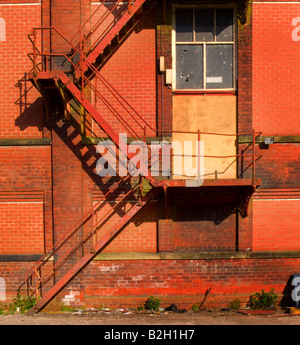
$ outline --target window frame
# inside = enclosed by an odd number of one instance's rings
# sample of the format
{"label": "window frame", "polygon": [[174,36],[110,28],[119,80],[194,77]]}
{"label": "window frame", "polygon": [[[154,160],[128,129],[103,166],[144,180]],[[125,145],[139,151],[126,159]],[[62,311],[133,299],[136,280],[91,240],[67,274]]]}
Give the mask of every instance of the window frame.
{"label": "window frame", "polygon": [[[177,4],[173,4],[172,9],[172,91],[180,93],[193,93],[197,92],[204,93],[222,93],[235,92],[237,88],[237,12],[236,5],[232,4],[224,4],[220,5],[216,4],[191,4],[187,5]],[[211,42],[207,41],[191,42],[176,42],[176,8],[191,9],[215,9],[233,9],[233,41],[217,41]],[[177,45],[184,44],[201,45],[203,48],[203,88],[198,89],[198,88],[187,89],[177,88],[176,85],[176,47]],[[224,44],[233,45],[233,70],[233,88],[206,88],[206,75],[207,71],[206,69],[207,65],[206,52],[206,45],[221,45]],[[195,19],[194,17],[193,28],[193,37],[195,37]],[[215,18],[214,25],[216,25],[216,16]],[[195,14],[195,10],[193,13]]]}

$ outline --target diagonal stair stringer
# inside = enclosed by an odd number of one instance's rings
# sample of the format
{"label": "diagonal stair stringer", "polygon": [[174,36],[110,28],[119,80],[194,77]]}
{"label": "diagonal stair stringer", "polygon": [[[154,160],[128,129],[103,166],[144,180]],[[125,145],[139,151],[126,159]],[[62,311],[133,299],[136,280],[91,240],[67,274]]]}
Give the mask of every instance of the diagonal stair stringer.
{"label": "diagonal stair stringer", "polygon": [[138,212],[148,204],[152,200],[157,196],[160,190],[159,188],[152,188],[149,192],[136,203],[122,218],[119,222],[115,225],[103,236],[101,240],[96,243],[95,247],[93,252],[85,254],[58,282],[38,300],[35,306],[27,312],[28,316],[36,314],[48,305],[66,285],[72,281],[99,253],[110,242]]}
{"label": "diagonal stair stringer", "polygon": [[[96,46],[86,57],[86,58],[90,64],[93,64],[98,57],[104,50],[112,41],[121,30],[135,14],[141,7],[145,2],[147,0],[135,0],[131,6],[131,9],[126,11],[122,16],[116,23],[109,31],[99,42]],[[88,63],[84,61],[83,64],[82,68],[85,72],[88,68]]]}
{"label": "diagonal stair stringer", "polygon": [[[100,126],[103,130],[116,145],[120,148],[119,135],[101,115],[89,101],[88,99],[82,96],[82,93],[77,87],[63,71],[53,72],[52,78],[59,79],[63,84],[75,98],[86,110]],[[145,177],[150,183],[152,186],[157,187],[161,186],[160,182],[153,177],[148,169],[147,173]]]}

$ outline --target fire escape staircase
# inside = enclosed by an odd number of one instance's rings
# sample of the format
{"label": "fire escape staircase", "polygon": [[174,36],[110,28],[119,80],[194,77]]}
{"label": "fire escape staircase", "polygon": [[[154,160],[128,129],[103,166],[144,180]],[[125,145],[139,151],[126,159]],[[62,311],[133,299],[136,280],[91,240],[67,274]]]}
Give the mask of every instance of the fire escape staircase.
{"label": "fire escape staircase", "polygon": [[[143,0],[136,0],[124,5],[121,1],[112,2],[103,0],[99,7],[106,5],[104,12],[92,27],[87,31],[84,23],[75,37],[77,41],[74,45],[72,40],[67,40],[55,27],[45,28],[35,28],[29,37],[33,45],[33,53],[29,54],[34,66],[29,78],[40,92],[44,100],[49,118],[51,102],[48,95],[52,88],[62,97],[67,120],[69,115],[67,110],[71,100],[92,117],[93,120],[117,147],[119,159],[122,148],[119,141],[119,134],[93,103],[90,97],[86,97],[85,90],[89,89],[107,108],[118,122],[132,138],[144,142],[148,149],[148,157],[152,156],[151,152],[145,141],[146,137],[146,129],[156,132],[127,102],[108,81],[99,73],[102,66],[113,53],[116,47],[123,42],[139,20],[141,12],[149,1]],[[77,225],[52,247],[27,273],[23,284],[27,289],[28,296],[37,298],[36,305],[27,314],[32,315],[39,312],[65,288],[122,230],[126,224],[152,200],[156,198],[162,190],[166,191],[166,185],[164,180],[159,180],[151,175],[150,164],[147,172],[135,180],[128,174],[117,181],[111,186],[101,201],[97,202],[89,212],[79,221]],[[48,30],[63,39],[70,50],[65,54],[43,53],[38,48],[38,32]],[[96,81],[100,82],[105,89],[109,92],[130,119],[128,122],[96,87]],[[68,71],[51,69],[52,63],[56,57],[62,58],[71,67]],[[117,15],[109,25],[105,24],[108,17],[112,15],[118,6],[123,6],[123,10]],[[143,179],[151,186],[149,191],[143,190]],[[113,202],[113,207],[107,212],[105,208]],[[117,222],[114,217],[121,214]],[[131,156],[126,152],[127,160]],[[103,229],[108,230],[103,235]],[[135,126],[128,124],[133,122]],[[175,181],[174,186],[179,182]],[[97,38],[92,40],[92,36]]]}
{"label": "fire escape staircase", "polygon": [[[36,298],[36,304],[27,314],[33,315],[41,310],[72,280],[109,244],[132,218],[152,200],[158,195],[163,184],[153,178],[149,170],[144,176],[140,176],[137,182],[128,174],[113,184],[104,196],[78,223],[75,227],[60,240],[27,272],[24,284],[27,289],[28,296]],[[116,96],[121,97],[100,74],[99,67],[109,56],[113,49],[114,40],[119,45],[134,26],[138,20],[137,13],[143,6],[146,0],[136,0],[129,3],[120,15],[114,19],[114,24],[106,28],[88,51],[83,52],[83,47],[87,40],[101,25],[107,17],[119,5],[120,1],[107,6],[109,10],[105,12],[86,36],[81,35],[79,44],[75,45],[66,40],[71,45],[71,53],[61,54],[72,67],[72,76],[69,72],[61,71],[52,71],[48,63],[54,56],[41,53],[36,46],[37,29],[29,37],[34,47],[33,54],[29,55],[34,64],[34,68],[30,75],[30,79],[43,96],[47,108],[48,88],[49,80],[53,82],[59,91],[66,107],[68,103],[67,98],[75,100],[78,105],[86,111],[120,150],[119,135],[97,110],[89,99],[85,95],[84,89],[88,87],[93,90],[114,115],[117,119],[135,139],[142,140],[141,136],[131,127],[121,117],[99,92],[92,82],[93,78],[99,78]],[[143,191],[143,178],[147,179],[151,187],[149,191]],[[109,229],[99,240],[98,236],[104,225]],[[110,211],[101,212],[112,201],[114,205]],[[121,212],[122,216],[116,221],[111,220]],[[76,55],[81,58],[77,64],[73,62]],[[64,37],[54,28],[49,29],[62,37]],[[38,60],[40,56],[43,61],[41,69]],[[83,227],[87,227],[91,230],[85,231]],[[131,158],[126,151],[127,159]],[[102,5],[109,2],[103,0]],[[115,194],[120,195],[116,199]]]}

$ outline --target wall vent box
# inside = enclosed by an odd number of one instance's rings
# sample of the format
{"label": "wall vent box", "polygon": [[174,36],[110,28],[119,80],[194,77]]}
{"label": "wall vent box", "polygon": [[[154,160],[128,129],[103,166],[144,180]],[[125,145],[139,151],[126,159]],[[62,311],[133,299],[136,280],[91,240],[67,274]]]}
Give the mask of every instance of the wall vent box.
{"label": "wall vent box", "polygon": [[159,72],[161,73],[165,72],[165,60],[164,56],[160,56],[159,59]]}
{"label": "wall vent box", "polygon": [[165,81],[166,85],[171,85],[172,83],[172,69],[166,69],[165,74]]}
{"label": "wall vent box", "polygon": [[264,142],[265,146],[266,145],[274,144],[274,137],[265,137]]}

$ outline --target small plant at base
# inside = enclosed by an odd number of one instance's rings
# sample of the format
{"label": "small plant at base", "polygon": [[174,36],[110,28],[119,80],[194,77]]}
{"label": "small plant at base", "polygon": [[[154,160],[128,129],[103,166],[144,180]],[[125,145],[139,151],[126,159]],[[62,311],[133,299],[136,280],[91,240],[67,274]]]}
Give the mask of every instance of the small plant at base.
{"label": "small plant at base", "polygon": [[12,303],[9,304],[7,308],[7,313],[12,314],[17,311],[24,313],[33,307],[36,303],[36,299],[33,297],[25,297],[20,295],[20,293],[18,293],[16,297],[13,299]]}
{"label": "small plant at base", "polygon": [[261,293],[257,291],[254,295],[250,296],[249,306],[253,309],[269,309],[274,308],[276,304],[277,296],[274,292],[274,289],[271,289],[270,292],[265,292],[262,288]]}
{"label": "small plant at base", "polygon": [[152,310],[156,311],[158,310],[160,306],[162,301],[160,299],[156,298],[155,298],[152,296],[151,296],[146,300],[145,305],[145,309],[148,310]]}
{"label": "small plant at base", "polygon": [[230,303],[229,308],[235,310],[237,310],[241,308],[241,303],[239,299],[237,299],[239,298],[235,299]]}
{"label": "small plant at base", "polygon": [[191,308],[192,311],[195,312],[199,311],[199,305],[195,304],[193,304]]}
{"label": "small plant at base", "polygon": [[145,307],[141,305],[140,305],[137,307],[137,311],[144,311],[145,309]]}
{"label": "small plant at base", "polygon": [[74,308],[68,305],[62,305],[61,307],[61,311],[64,312],[73,312],[74,310]]}

